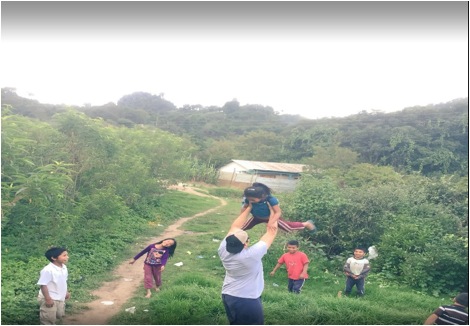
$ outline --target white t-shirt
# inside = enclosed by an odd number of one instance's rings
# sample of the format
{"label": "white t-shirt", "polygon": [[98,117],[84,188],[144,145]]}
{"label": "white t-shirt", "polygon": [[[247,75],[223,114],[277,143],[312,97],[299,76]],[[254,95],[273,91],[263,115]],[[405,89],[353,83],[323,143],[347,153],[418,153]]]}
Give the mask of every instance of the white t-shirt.
{"label": "white t-shirt", "polygon": [[226,249],[226,242],[224,238],[219,247],[218,253],[226,272],[225,278],[222,288],[222,294],[226,294],[237,297],[253,299],[256,299],[260,297],[264,288],[264,282],[262,258],[267,252],[267,245],[264,241],[260,241],[250,247],[243,249],[240,253],[236,254],[229,253]]}
{"label": "white t-shirt", "polygon": [[363,270],[365,265],[369,264],[369,262],[368,260],[364,258],[359,260],[354,258],[355,257],[351,257],[347,259],[347,263],[349,263],[350,268],[351,272],[355,275],[359,275],[361,274]]}
{"label": "white t-shirt", "polygon": [[[39,279],[37,283],[39,285],[47,285],[50,297],[54,300],[64,301],[67,293],[67,287],[68,271],[66,265],[64,264],[60,267],[56,266],[51,262],[41,270]],[[39,297],[44,299],[44,297],[40,288],[39,293]]]}

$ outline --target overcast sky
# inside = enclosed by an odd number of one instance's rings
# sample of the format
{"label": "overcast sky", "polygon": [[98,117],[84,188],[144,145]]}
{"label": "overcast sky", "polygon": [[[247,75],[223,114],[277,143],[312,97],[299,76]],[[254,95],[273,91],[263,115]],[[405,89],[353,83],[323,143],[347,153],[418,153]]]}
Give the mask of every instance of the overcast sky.
{"label": "overcast sky", "polygon": [[310,118],[352,115],[363,110],[396,111],[409,106],[435,104],[468,96],[468,2],[253,2],[3,2],[1,6],[2,25],[1,56],[1,87],[15,87],[20,95],[36,99],[43,103],[74,105],[116,103],[122,96],[138,91],[160,94],[179,107],[186,105],[221,106],[235,98],[242,104],[258,104],[271,107],[282,114],[298,114]]}

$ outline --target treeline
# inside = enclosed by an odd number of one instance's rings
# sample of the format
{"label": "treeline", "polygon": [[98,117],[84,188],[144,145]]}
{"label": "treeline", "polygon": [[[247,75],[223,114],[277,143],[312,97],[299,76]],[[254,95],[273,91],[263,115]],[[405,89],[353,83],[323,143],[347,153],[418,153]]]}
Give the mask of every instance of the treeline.
{"label": "treeline", "polygon": [[[218,168],[226,164],[232,159],[240,159],[311,164],[324,168],[362,163],[393,167],[397,170],[405,173],[416,172],[430,176],[437,176],[447,174],[468,175],[468,98],[454,100],[450,102],[422,107],[411,107],[395,113],[363,112],[343,118],[328,118],[312,120],[292,115],[281,115],[272,108],[259,105],[241,105],[235,100],[229,101],[222,107],[204,107],[200,105],[188,105],[178,108],[160,95],[137,92],[122,97],[117,104],[111,103],[101,106],[87,106],[73,108],[93,118],[100,118],[113,125],[131,128],[144,125],[154,127],[188,139],[198,147],[198,158]],[[18,96],[13,89],[3,88],[2,93],[2,103],[11,105],[13,113],[19,114],[47,121],[56,113],[67,109],[61,106],[48,105]]]}

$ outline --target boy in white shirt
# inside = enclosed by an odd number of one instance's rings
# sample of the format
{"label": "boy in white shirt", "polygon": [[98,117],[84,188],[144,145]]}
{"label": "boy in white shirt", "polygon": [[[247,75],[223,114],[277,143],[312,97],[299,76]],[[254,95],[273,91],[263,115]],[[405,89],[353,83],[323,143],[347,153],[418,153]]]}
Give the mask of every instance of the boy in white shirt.
{"label": "boy in white shirt", "polygon": [[347,260],[343,268],[344,273],[347,277],[346,282],[346,286],[344,292],[346,296],[350,294],[353,286],[356,285],[357,291],[358,296],[362,297],[365,293],[365,279],[368,274],[370,270],[370,265],[368,260],[364,258],[366,251],[364,248],[357,247],[354,251],[354,256],[347,259]]}
{"label": "boy in white shirt", "polygon": [[65,263],[67,263],[69,258],[65,248],[61,248],[53,247],[46,251],[45,256],[51,262],[41,270],[39,279],[37,283],[40,287],[38,297],[38,301],[40,305],[40,324],[45,325],[55,325],[57,319],[62,319],[65,314],[65,300],[71,298],[67,288],[68,271]]}

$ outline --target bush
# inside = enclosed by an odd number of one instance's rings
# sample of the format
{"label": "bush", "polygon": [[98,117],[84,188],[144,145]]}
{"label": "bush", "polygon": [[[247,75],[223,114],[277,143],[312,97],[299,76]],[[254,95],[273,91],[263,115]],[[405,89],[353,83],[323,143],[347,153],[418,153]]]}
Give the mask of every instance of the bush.
{"label": "bush", "polygon": [[[467,181],[450,182],[448,178],[433,179],[416,176],[410,176],[403,178],[402,182],[378,183],[374,186],[369,183],[352,187],[346,187],[333,177],[325,177],[318,175],[304,175],[294,193],[282,196],[283,214],[298,220],[299,216],[313,216],[319,231],[313,236],[308,236],[327,258],[334,261],[339,257],[343,258],[349,255],[356,245],[366,246],[375,245],[379,252],[379,257],[374,262],[374,272],[390,281],[401,281],[421,291],[426,291],[435,295],[465,290],[462,284],[467,284],[468,276],[468,211],[463,208],[467,201],[462,185]],[[324,266],[335,266],[333,262]]]}

